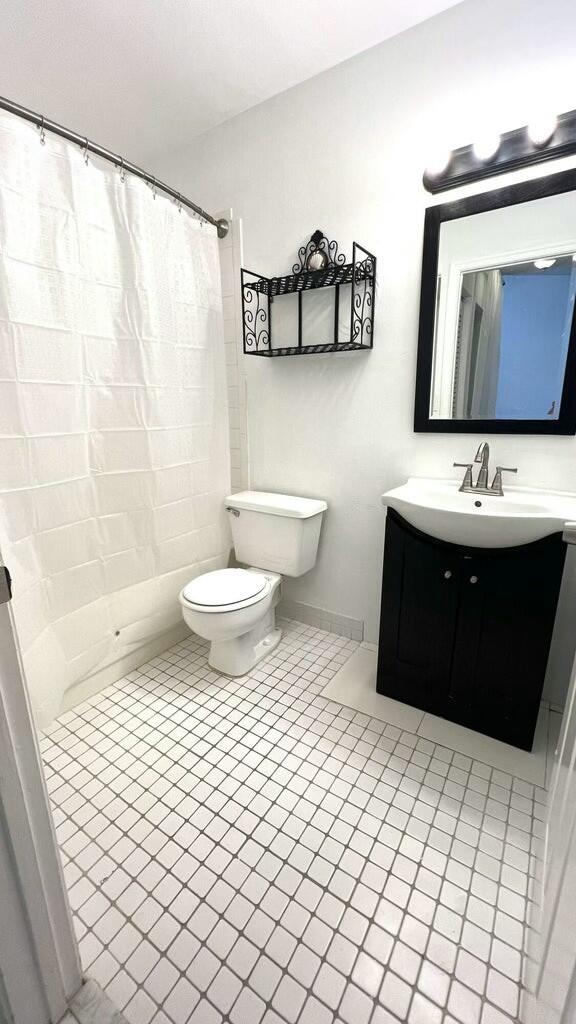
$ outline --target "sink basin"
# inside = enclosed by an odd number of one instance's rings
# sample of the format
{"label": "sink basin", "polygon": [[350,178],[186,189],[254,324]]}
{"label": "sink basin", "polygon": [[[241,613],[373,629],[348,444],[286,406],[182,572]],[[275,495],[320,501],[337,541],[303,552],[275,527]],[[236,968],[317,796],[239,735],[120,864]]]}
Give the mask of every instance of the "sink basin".
{"label": "sink basin", "polygon": [[503,496],[459,492],[460,481],[419,478],[408,478],[406,483],[383,494],[382,503],[397,510],[408,523],[425,533],[438,539],[457,544],[485,548],[516,546],[532,542],[557,532],[564,532],[565,539],[576,543],[576,494],[507,486]]}

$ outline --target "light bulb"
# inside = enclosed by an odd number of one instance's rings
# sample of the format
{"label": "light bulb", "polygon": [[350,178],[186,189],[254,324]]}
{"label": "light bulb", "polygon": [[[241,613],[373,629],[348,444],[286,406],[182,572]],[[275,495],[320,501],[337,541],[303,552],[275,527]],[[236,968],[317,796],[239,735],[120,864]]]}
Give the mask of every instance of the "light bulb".
{"label": "light bulb", "polygon": [[496,154],[499,148],[501,139],[499,135],[488,135],[474,143],[473,148],[474,157],[482,162],[486,162],[492,159]]}
{"label": "light bulb", "polygon": [[557,127],[557,120],[556,116],[549,114],[543,113],[534,117],[528,125],[527,130],[529,138],[535,146],[543,146],[551,139]]}
{"label": "light bulb", "polygon": [[449,164],[451,157],[451,151],[447,150],[438,150],[437,152],[433,153],[426,167],[426,175],[430,177],[439,177]]}
{"label": "light bulb", "polygon": [[539,270],[548,268],[554,265],[557,259],[551,258],[540,258],[534,261],[534,266]]}

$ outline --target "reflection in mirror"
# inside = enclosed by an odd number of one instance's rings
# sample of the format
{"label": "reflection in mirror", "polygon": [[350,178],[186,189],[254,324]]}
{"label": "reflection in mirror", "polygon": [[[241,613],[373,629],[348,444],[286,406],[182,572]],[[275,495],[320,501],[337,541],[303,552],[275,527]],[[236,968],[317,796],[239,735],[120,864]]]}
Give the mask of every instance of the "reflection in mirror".
{"label": "reflection in mirror", "polygon": [[452,417],[459,419],[558,419],[573,311],[576,270],[573,254],[557,257],[541,257],[536,260],[464,273],[461,277],[453,377],[451,384]]}
{"label": "reflection in mirror", "polygon": [[576,418],[576,382],[573,368],[576,357],[576,327],[574,320],[576,282],[576,174],[558,175],[539,183],[527,183],[427,210],[415,424],[417,429],[473,431],[476,423],[482,422],[482,431],[511,432],[574,433]]}

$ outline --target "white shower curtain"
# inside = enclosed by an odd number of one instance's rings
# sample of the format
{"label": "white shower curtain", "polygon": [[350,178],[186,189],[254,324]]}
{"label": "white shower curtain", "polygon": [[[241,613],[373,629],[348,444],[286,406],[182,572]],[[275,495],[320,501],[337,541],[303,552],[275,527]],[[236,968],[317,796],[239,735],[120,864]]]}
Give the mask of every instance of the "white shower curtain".
{"label": "white shower curtain", "polygon": [[226,564],[230,544],[222,501],[229,488],[228,432],[218,245],[215,229],[201,224],[144,183],[91,158],[87,166],[79,148],[49,135],[44,146],[35,127],[4,113],[0,117],[0,552],[13,577],[15,620],[37,722],[46,725],[58,712],[65,692],[87,678],[107,678],[133,654],[181,623],[177,592],[191,576]]}

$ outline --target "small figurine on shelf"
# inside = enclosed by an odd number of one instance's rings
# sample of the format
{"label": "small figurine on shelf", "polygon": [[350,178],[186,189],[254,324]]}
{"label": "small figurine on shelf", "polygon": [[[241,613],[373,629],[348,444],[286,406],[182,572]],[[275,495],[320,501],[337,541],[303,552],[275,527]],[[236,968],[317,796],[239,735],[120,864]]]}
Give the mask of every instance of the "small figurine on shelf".
{"label": "small figurine on shelf", "polygon": [[[318,248],[312,248],[306,260],[306,265],[307,269],[312,271],[324,269],[327,265],[328,261],[328,257],[322,249]],[[310,241],[316,246],[320,243],[323,237],[322,232],[318,230],[311,237]]]}
{"label": "small figurine on shelf", "polygon": [[293,273],[299,273],[306,270],[311,271],[323,270],[329,266],[342,266],[347,262],[344,254],[338,252],[338,243],[334,241],[329,241],[321,230],[317,229],[306,244],[300,247],[298,254],[300,262],[293,265]]}

